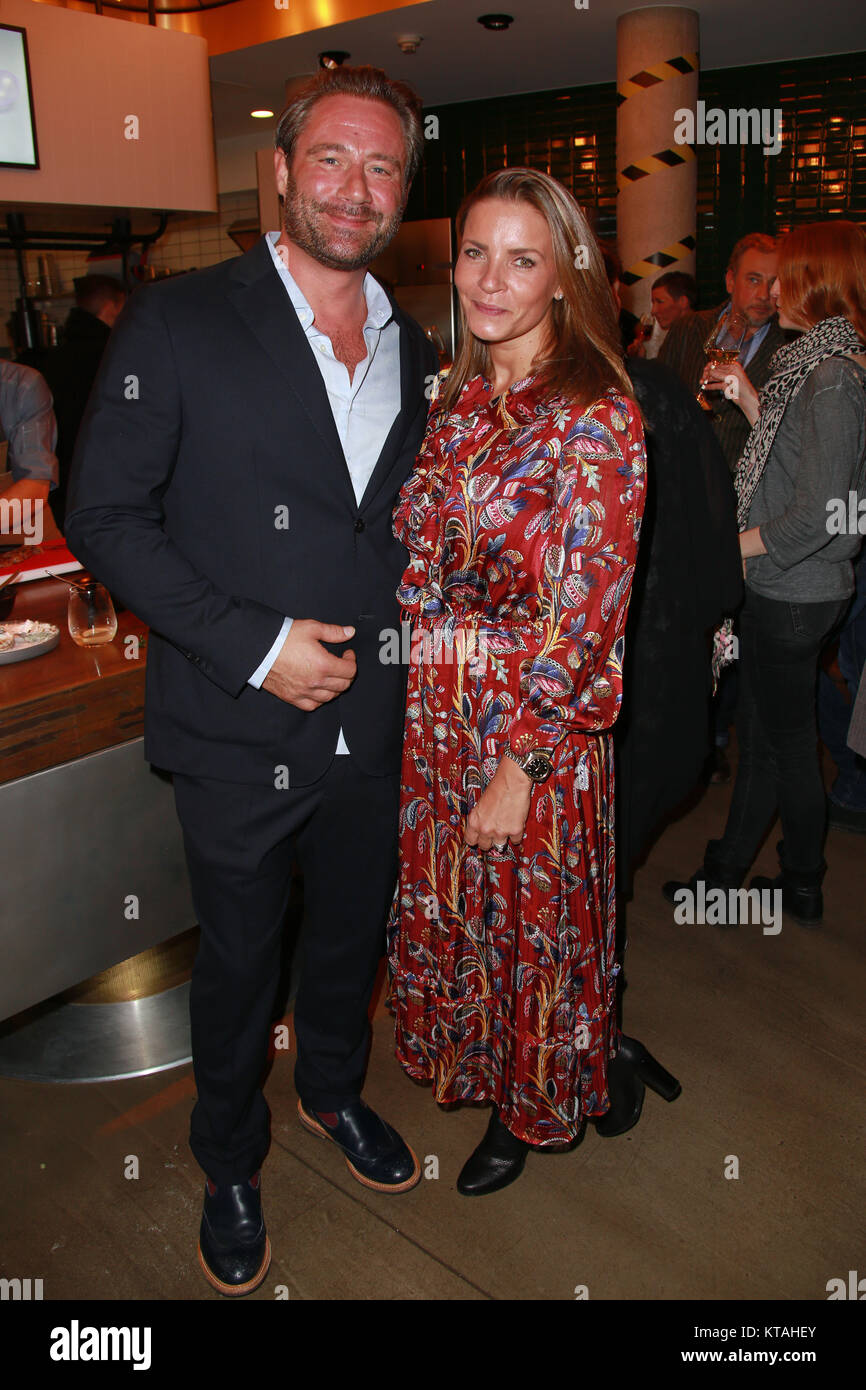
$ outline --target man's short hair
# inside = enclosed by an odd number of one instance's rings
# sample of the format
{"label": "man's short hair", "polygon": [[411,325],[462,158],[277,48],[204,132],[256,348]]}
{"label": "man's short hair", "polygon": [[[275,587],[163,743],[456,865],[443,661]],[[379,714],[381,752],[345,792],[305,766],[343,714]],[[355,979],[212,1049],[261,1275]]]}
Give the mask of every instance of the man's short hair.
{"label": "man's short hair", "polygon": [[665,288],[673,299],[687,297],[690,309],[696,309],[698,301],[698,286],[696,280],[686,272],[676,271],[669,271],[656,278],[652,286],[652,290]]}
{"label": "man's short hair", "polygon": [[275,134],[275,148],[282,150],[290,168],[296,142],[315,104],[326,96],[347,95],[388,103],[397,113],[402,123],[406,150],[406,165],[404,171],[404,188],[408,189],[420,163],[424,144],[422,118],[423,107],[420,98],[408,84],[388,77],[383,70],[370,66],[323,69],[300,88],[280,115]]}
{"label": "man's short hair", "polygon": [[120,280],[105,274],[90,274],[74,279],[75,300],[77,306],[95,315],[109,302],[118,302],[126,299],[126,291]]}
{"label": "man's short hair", "polygon": [[732,249],[727,270],[735,274],[743,255],[750,250],[754,250],[763,255],[770,255],[776,253],[778,249],[778,244],[776,238],[764,233],[753,233],[745,236],[738,241]]}

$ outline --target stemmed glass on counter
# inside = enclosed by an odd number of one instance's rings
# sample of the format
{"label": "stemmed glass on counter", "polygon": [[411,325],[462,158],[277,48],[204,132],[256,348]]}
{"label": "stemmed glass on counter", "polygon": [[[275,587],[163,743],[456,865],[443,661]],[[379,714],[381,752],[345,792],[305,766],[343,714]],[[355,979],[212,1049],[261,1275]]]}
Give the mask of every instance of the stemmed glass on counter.
{"label": "stemmed glass on counter", "polygon": [[[722,318],[715,326],[704,344],[704,349],[710,366],[724,366],[732,364],[738,360],[748,331],[749,325],[745,315],[733,309],[728,316]],[[707,413],[713,414],[715,409],[714,404],[706,395],[703,387],[696,393],[696,400]],[[724,348],[720,346],[720,341],[729,335],[734,340],[735,346]]]}

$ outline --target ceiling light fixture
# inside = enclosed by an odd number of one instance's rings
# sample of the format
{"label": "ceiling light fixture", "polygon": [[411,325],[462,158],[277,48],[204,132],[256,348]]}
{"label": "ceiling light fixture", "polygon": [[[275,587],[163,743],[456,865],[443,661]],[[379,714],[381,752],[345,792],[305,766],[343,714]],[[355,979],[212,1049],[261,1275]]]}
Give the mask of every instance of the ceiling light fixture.
{"label": "ceiling light fixture", "polygon": [[250,112],[251,117],[260,119],[271,118],[276,114],[272,110],[264,109],[255,109]]}
{"label": "ceiling light fixture", "polygon": [[487,29],[493,31],[498,31],[507,30],[514,21],[511,15],[500,13],[490,13],[478,17],[477,22]]}
{"label": "ceiling light fixture", "polygon": [[342,51],[326,51],[318,54],[319,66],[324,69],[334,69],[340,67],[352,55],[348,52]]}
{"label": "ceiling light fixture", "polygon": [[422,41],[423,36],[415,34],[404,34],[398,36],[396,41],[401,51],[405,54],[412,54],[416,52]]}

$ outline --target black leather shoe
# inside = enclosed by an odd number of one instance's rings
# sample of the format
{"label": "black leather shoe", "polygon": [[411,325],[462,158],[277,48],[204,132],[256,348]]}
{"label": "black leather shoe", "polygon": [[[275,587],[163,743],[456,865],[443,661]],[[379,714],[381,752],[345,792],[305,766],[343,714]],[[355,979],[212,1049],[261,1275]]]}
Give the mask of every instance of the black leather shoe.
{"label": "black leather shoe", "polygon": [[750,889],[774,891],[782,890],[782,909],[801,925],[814,928],[822,925],[823,911],[823,897],[820,885],[794,886],[784,872],[773,879],[766,876],[755,876],[749,884]]}
{"label": "black leather shoe", "polygon": [[705,870],[701,869],[694,873],[688,881],[674,880],[665,881],[662,887],[662,892],[665,899],[676,906],[680,906],[681,898],[678,902],[678,896],[684,890],[693,895],[695,899],[700,899],[699,882],[704,881],[704,893],[719,889],[727,892],[730,886],[727,881],[709,874]]}
{"label": "black leather shoe", "polygon": [[458,1192],[465,1196],[482,1195],[502,1189],[517,1179],[523,1170],[527,1153],[532,1146],[511,1134],[500,1120],[497,1109],[494,1105],[484,1138],[465,1163],[456,1183]]}
{"label": "black leather shoe", "polygon": [[[676,905],[678,893],[685,889],[697,895],[699,881],[704,880],[706,893],[720,889],[727,892],[731,889],[738,889],[743,882],[748,866],[735,866],[722,859],[719,854],[719,840],[710,840],[707,845],[703,864],[691,877],[688,881],[670,880],[664,883],[662,889],[663,896],[670,902]],[[725,922],[718,925],[736,925]]]}
{"label": "black leather shoe", "polygon": [[302,1124],[311,1132],[334,1143],[343,1150],[349,1172],[366,1187],[385,1193],[400,1193],[412,1189],[420,1179],[421,1169],[417,1157],[400,1136],[360,1099],[334,1112],[320,1112],[305,1109],[302,1102],[298,1100],[298,1113]]}
{"label": "black leather shoe", "polygon": [[209,1178],[206,1183],[198,1251],[199,1259],[204,1275],[213,1287],[226,1296],[240,1296],[250,1293],[262,1283],[270,1266],[271,1252],[261,1209],[261,1175],[260,1171],[241,1184],[216,1186]]}
{"label": "black leather shoe", "polygon": [[775,879],[759,875],[751,880],[750,887],[762,891],[782,890],[782,909],[801,925],[813,928],[821,926],[823,914],[822,882],[827,866],[823,858],[819,869],[803,872],[787,855],[784,840],[780,840],[776,846],[781,872]]}
{"label": "black leather shoe", "polygon": [[619,1051],[608,1065],[608,1085],[610,1109],[595,1122],[597,1132],[603,1137],[614,1137],[628,1131],[636,1125],[641,1115],[646,1085],[670,1103],[681,1094],[682,1087],[678,1080],[663,1068],[639,1041],[622,1034]]}

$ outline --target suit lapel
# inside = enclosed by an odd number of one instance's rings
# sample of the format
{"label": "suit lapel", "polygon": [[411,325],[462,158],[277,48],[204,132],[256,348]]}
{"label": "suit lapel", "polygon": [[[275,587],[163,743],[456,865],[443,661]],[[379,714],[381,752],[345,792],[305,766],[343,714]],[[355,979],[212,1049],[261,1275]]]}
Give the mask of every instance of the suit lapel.
{"label": "suit lapel", "polygon": [[354,513],[356,504],[351,480],[322,376],[296,314],[272,261],[269,251],[263,239],[236,262],[236,271],[230,281],[229,298],[249,329],[277,367],[301,410],[306,414],[324,446],[322,456],[329,473],[338,483],[341,493]]}
{"label": "suit lapel", "polygon": [[[340,492],[354,513],[359,509],[322,376],[263,238],[234,264],[228,295],[236,310],[282,374],[302,410],[306,413],[324,445],[324,459],[331,475],[338,479]],[[400,330],[400,409],[392,425],[365,490],[360,510],[367,506],[388,477],[400,454],[405,436],[417,412],[423,392],[420,355],[412,352],[410,333],[404,316],[391,298],[392,309]]]}

